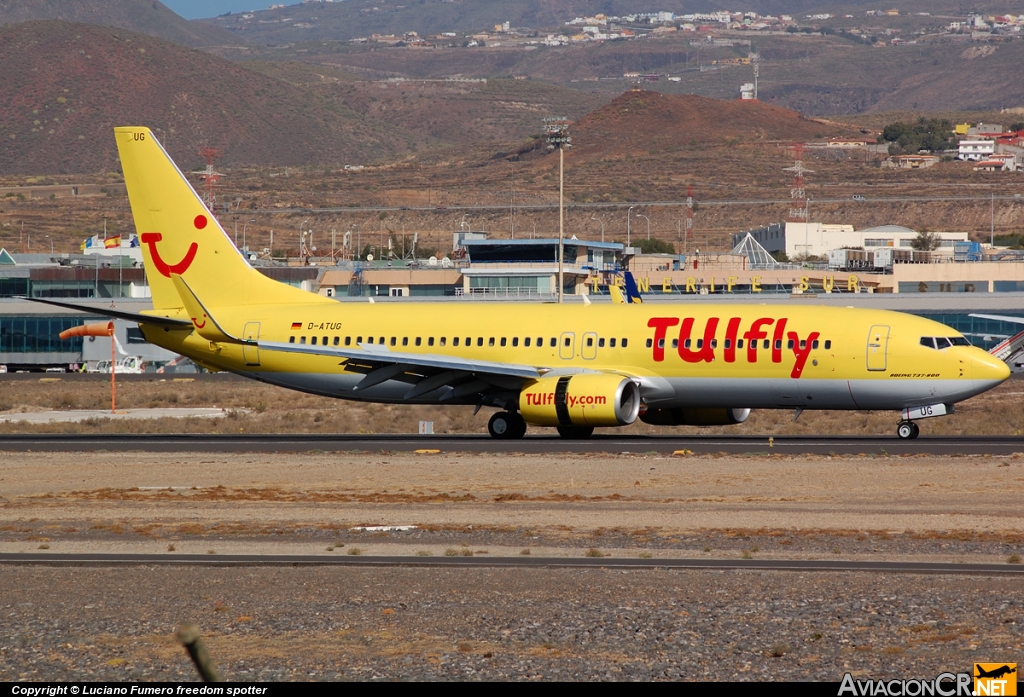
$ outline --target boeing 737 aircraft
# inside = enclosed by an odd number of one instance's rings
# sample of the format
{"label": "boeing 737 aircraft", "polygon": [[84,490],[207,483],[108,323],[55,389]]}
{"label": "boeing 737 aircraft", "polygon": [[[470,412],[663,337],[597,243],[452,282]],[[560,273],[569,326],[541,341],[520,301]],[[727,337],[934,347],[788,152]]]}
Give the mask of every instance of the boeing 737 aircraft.
{"label": "boeing 737 aircraft", "polygon": [[993,388],[1009,377],[1008,366],[944,325],[914,316],[886,311],[781,305],[595,304],[521,304],[343,303],[273,281],[251,268],[150,131],[142,127],[118,127],[115,134],[155,309],[141,314],[100,310],[110,316],[137,321],[147,341],[187,356],[211,370],[229,371],[279,386],[343,399],[410,404],[463,404],[497,408],[487,427],[494,438],[521,438],[528,425],[555,427],[564,438],[590,437],[595,427],[625,426],[638,419],[656,425],[708,425],[741,423],[753,409],[895,410],[901,413],[896,434],[911,439],[920,433],[916,420],[952,413],[953,404]]}

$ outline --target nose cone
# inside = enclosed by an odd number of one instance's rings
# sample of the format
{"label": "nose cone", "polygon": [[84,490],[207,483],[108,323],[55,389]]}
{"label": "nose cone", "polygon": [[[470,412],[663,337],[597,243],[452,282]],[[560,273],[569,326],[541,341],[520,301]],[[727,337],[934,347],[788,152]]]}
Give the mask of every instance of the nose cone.
{"label": "nose cone", "polygon": [[972,358],[971,365],[971,378],[986,383],[993,387],[1009,378],[1011,373],[1009,366],[997,357],[978,349]]}

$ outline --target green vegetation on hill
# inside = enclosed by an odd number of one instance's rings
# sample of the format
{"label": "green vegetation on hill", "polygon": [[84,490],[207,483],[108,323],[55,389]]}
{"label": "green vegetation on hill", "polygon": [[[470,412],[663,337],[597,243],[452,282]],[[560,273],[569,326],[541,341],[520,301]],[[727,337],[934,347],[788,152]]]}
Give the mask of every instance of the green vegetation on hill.
{"label": "green vegetation on hill", "polygon": [[916,123],[897,122],[886,125],[881,134],[881,140],[890,143],[889,152],[894,155],[913,153],[924,151],[931,152],[948,150],[957,148],[957,142],[953,130],[953,125],[949,120],[933,118],[927,119],[921,116]]}

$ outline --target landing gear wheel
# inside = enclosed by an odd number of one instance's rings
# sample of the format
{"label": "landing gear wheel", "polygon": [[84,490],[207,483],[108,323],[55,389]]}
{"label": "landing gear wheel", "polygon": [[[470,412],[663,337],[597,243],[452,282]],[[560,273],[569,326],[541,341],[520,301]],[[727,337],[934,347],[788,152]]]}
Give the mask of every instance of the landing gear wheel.
{"label": "landing gear wheel", "polygon": [[594,429],[593,427],[580,426],[559,426],[557,429],[558,435],[564,439],[574,439],[578,440],[583,439],[588,439],[593,435]]}
{"label": "landing gear wheel", "polygon": [[488,430],[491,437],[497,439],[517,439],[521,438],[525,435],[527,426],[525,421],[518,413],[510,412],[496,412],[489,421],[488,426]]}
{"label": "landing gear wheel", "polygon": [[903,421],[898,424],[897,430],[897,434],[900,439],[915,439],[919,434],[919,428],[915,423],[908,421]]}
{"label": "landing gear wheel", "polygon": [[521,415],[517,413],[511,413],[510,411],[509,415],[513,423],[514,427],[509,437],[512,439],[520,439],[525,436],[527,429],[527,424]]}
{"label": "landing gear wheel", "polygon": [[513,423],[508,412],[496,412],[490,419],[488,423],[488,431],[491,437],[497,439],[505,439],[509,438],[509,434],[513,429]]}

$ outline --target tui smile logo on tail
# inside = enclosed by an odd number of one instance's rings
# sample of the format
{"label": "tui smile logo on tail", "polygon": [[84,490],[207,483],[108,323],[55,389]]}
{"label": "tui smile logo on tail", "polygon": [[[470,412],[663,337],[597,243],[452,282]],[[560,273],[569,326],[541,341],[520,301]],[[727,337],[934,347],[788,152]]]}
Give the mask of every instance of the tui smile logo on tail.
{"label": "tui smile logo on tail", "polygon": [[[171,274],[184,274],[193,261],[198,250],[197,242],[192,242],[183,258],[177,263],[169,264],[162,258],[157,248],[157,243],[162,240],[162,234],[158,232],[148,232],[142,234],[140,238],[142,243],[147,245],[155,267],[162,276],[169,278]],[[197,215],[193,222],[196,229],[201,230],[205,228],[208,222],[205,215]]]}

